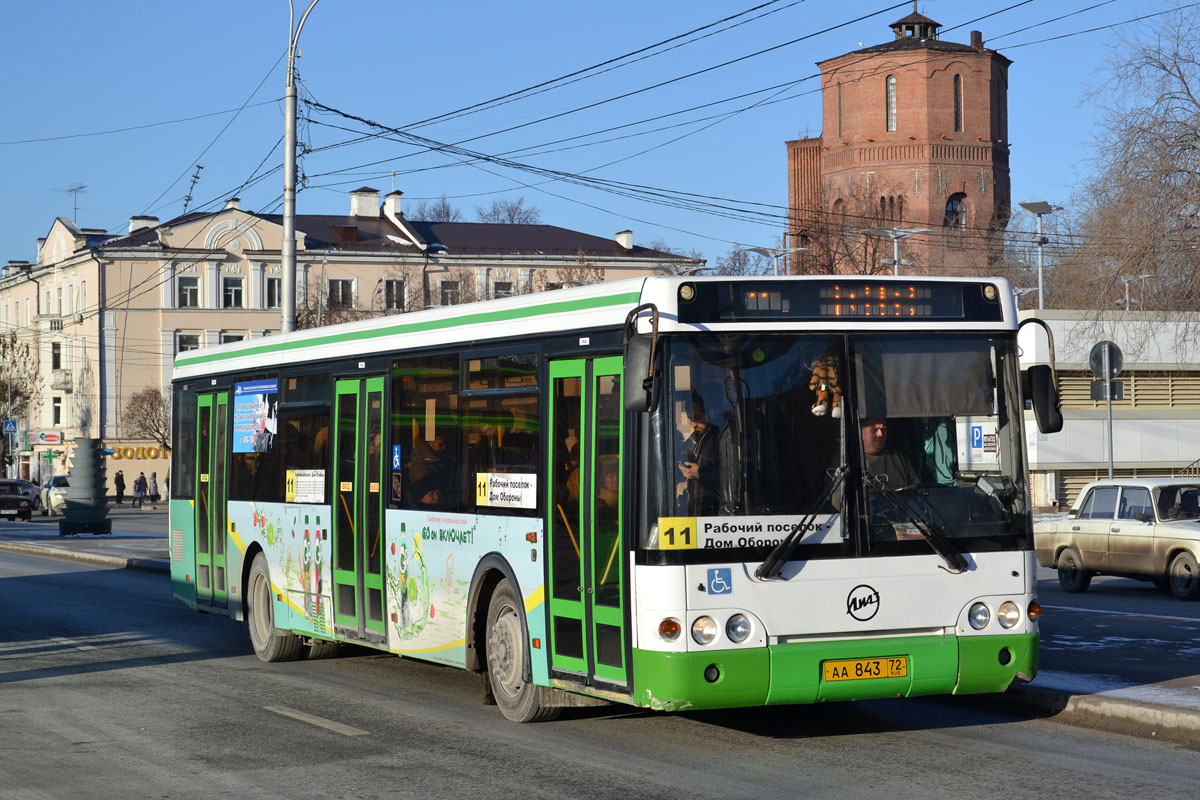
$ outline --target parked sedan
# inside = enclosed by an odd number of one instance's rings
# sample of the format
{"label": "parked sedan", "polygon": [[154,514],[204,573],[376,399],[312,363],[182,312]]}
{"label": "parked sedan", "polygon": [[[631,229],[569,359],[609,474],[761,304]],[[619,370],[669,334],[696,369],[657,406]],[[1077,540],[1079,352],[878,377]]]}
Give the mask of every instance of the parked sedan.
{"label": "parked sedan", "polygon": [[68,487],[68,477],[64,475],[57,475],[50,478],[42,489],[40,496],[40,508],[43,516],[49,515],[54,516],[61,512],[65,504],[66,491]]}
{"label": "parked sedan", "polygon": [[28,497],[21,493],[21,486],[17,480],[9,479],[0,479],[0,519],[22,519],[29,522],[32,515],[32,503]]}
{"label": "parked sedan", "polygon": [[1064,520],[1038,523],[1033,527],[1039,565],[1057,568],[1060,585],[1068,592],[1085,592],[1095,574],[1106,574],[1152,581],[1161,588],[1169,588],[1176,598],[1191,601],[1200,597],[1200,480],[1166,479],[1101,480],[1086,485]]}

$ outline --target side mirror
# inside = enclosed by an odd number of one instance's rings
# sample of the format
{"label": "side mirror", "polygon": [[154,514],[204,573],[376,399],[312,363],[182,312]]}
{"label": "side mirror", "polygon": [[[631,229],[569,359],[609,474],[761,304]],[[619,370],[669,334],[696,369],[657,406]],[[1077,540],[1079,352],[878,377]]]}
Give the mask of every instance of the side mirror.
{"label": "side mirror", "polygon": [[1047,434],[1061,432],[1063,425],[1058,391],[1055,384],[1053,371],[1048,364],[1029,366],[1026,371],[1029,394],[1039,431]]}
{"label": "side mirror", "polygon": [[624,362],[624,407],[626,411],[643,412],[651,410],[657,387],[657,378],[659,371],[653,363],[653,348],[651,338],[647,336],[635,336],[626,344]]}
{"label": "side mirror", "polygon": [[1078,518],[1078,509],[1072,509],[1068,511],[1067,516],[1068,519],[1074,519]]}
{"label": "side mirror", "polygon": [[[623,392],[625,411],[646,412],[655,408],[661,382],[661,368],[657,362],[658,322],[658,310],[653,304],[643,304],[629,312],[625,323]],[[637,316],[644,311],[650,311],[652,329],[649,335],[637,333]]]}

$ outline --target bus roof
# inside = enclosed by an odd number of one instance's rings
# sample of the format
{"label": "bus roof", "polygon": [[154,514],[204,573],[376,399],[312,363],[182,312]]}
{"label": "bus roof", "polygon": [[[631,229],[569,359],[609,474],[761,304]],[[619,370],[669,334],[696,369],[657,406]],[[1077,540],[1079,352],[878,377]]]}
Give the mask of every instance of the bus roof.
{"label": "bus roof", "polygon": [[[513,336],[563,333],[620,327],[631,309],[642,303],[654,303],[660,312],[659,332],[742,330],[795,331],[838,330],[914,329],[914,319],[865,314],[796,315],[787,304],[816,297],[822,291],[821,308],[842,308],[843,302],[863,304],[863,290],[869,290],[871,298],[916,287],[937,293],[957,287],[977,286],[997,306],[990,319],[928,317],[927,326],[941,330],[1016,330],[1016,305],[1009,282],[996,278],[966,278],[822,275],[818,276],[655,276],[608,282],[385,316],[187,351],[175,357],[174,381],[212,374],[266,369],[307,361],[351,358],[379,353],[509,338]],[[744,307],[729,313],[711,303],[711,315],[703,318],[688,315],[683,286],[690,284],[693,297],[715,296],[722,286],[747,285],[743,294],[752,297],[751,287],[768,299],[748,317]],[[838,300],[827,299],[835,287]],[[648,330],[643,317],[641,330]]]}

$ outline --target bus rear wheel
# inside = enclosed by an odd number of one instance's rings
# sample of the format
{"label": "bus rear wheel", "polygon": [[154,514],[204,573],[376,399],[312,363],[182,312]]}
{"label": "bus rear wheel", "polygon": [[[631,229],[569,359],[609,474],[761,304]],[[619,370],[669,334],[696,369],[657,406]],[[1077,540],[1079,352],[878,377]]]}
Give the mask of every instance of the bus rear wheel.
{"label": "bus rear wheel", "polygon": [[249,575],[247,598],[249,602],[248,621],[251,642],[256,655],[260,660],[268,663],[295,660],[300,652],[302,642],[299,637],[289,632],[274,627],[271,584],[266,556],[260,551],[254,557]]}
{"label": "bus rear wheel", "polygon": [[523,676],[529,655],[519,615],[522,606],[518,603],[514,591],[507,580],[502,580],[497,586],[490,600],[487,619],[485,648],[489,683],[496,703],[505,718],[515,722],[534,722],[550,720],[558,716],[560,708],[550,705],[550,690],[525,681]]}

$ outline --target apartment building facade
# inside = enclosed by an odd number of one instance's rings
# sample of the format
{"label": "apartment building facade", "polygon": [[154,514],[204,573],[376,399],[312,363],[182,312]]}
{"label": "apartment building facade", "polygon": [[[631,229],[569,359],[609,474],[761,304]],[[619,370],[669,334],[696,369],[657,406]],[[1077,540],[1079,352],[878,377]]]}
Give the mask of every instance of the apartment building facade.
{"label": "apartment building facade", "polygon": [[[35,350],[39,380],[25,419],[18,420],[20,449],[8,472],[41,481],[68,470],[72,442],[76,436],[99,437],[109,451],[108,477],[121,468],[129,486],[137,474],[157,472],[162,487],[169,464],[169,441],[131,412],[130,399],[167,392],[174,356],[185,350],[271,335],[280,329],[283,282],[280,254],[283,227],[281,216],[247,211],[234,198],[220,211],[190,213],[162,223],[154,217],[133,217],[125,234],[82,228],[60,216],[39,243],[35,262],[10,261],[0,276],[0,332],[13,332]],[[381,199],[377,190],[366,187],[351,192],[348,215],[296,215],[298,326],[305,327],[554,288],[570,283],[618,279],[698,268],[702,262],[634,245],[630,230],[607,239],[550,225],[431,222],[404,218],[399,190]]]}

